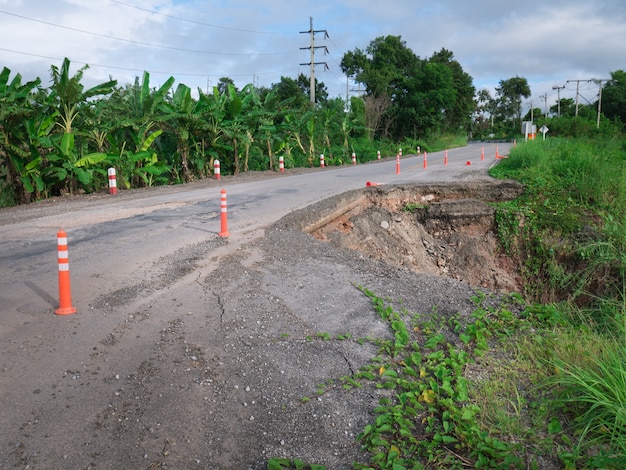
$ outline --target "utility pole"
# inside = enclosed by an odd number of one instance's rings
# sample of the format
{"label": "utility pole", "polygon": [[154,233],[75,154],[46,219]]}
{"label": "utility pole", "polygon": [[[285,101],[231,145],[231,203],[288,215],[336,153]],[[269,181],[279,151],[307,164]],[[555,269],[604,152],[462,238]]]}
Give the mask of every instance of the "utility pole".
{"label": "utility pole", "polygon": [[595,82],[599,84],[599,89],[600,89],[599,93],[598,106],[597,127],[599,128],[600,120],[601,104],[602,86],[602,82],[607,82],[612,79],[590,79],[586,80],[569,80],[566,82],[577,82],[576,91],[576,111],[575,115],[578,116],[579,102],[579,84],[581,81],[590,82]]}
{"label": "utility pole", "polygon": [[554,86],[552,87],[553,91],[555,88],[557,91],[557,101],[558,117],[562,116],[561,115],[560,106],[560,90],[565,88],[565,86]]}
{"label": "utility pole", "polygon": [[547,93],[544,94],[539,97],[544,99],[544,118],[547,119]]}
{"label": "utility pole", "polygon": [[326,30],[313,30],[313,18],[310,16],[310,29],[307,31],[300,31],[301,34],[310,34],[310,47],[300,47],[301,50],[310,49],[310,63],[300,63],[300,65],[310,65],[310,101],[313,106],[315,105],[315,65],[324,65],[325,69],[329,69],[326,62],[315,62],[315,49],[324,49],[325,53],[328,53],[328,48],[325,46],[315,46],[315,34],[322,32],[325,34],[325,38],[329,37]]}
{"label": "utility pole", "polygon": [[597,112],[597,127],[599,130],[600,124],[601,107],[602,95],[602,82],[605,81],[607,82],[611,80],[609,79],[601,79],[597,80],[594,80],[599,86],[598,111]]}
{"label": "utility pole", "polygon": [[576,82],[576,93],[575,110],[575,114],[576,118],[578,116],[579,106],[579,85],[581,81],[586,81],[588,82],[590,80],[568,80],[566,83],[572,82]]}

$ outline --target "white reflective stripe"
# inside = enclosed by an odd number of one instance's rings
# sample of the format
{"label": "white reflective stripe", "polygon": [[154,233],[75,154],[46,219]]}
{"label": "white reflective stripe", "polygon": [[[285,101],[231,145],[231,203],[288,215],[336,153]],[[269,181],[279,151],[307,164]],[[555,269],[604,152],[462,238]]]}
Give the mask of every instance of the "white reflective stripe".
{"label": "white reflective stripe", "polygon": [[63,251],[59,250],[58,253],[58,258],[61,259],[67,259],[68,257],[68,252],[67,250]]}
{"label": "white reflective stripe", "polygon": [[69,271],[69,263],[59,263],[58,267],[59,271]]}
{"label": "white reflective stripe", "polygon": [[116,180],[114,179],[110,179],[109,182],[109,187],[116,187]]}
{"label": "white reflective stripe", "polygon": [[67,237],[59,237],[57,240],[57,244],[60,245],[67,245]]}
{"label": "white reflective stripe", "polygon": [[222,213],[226,213],[227,212],[227,208],[226,207],[222,207],[221,210]]}

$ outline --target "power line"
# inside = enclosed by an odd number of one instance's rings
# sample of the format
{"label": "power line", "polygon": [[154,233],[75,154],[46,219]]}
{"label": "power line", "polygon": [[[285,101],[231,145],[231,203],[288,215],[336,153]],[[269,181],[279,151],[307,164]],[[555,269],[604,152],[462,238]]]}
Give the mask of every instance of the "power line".
{"label": "power line", "polygon": [[236,56],[234,55],[244,56],[275,55],[293,54],[296,51],[288,51],[273,53],[263,53],[259,52],[247,53],[218,52],[212,51],[195,50],[149,43],[102,34],[57,24],[29,17],[0,10],[0,13],[39,23],[51,26],[94,36],[146,46],[165,49],[199,54]]}
{"label": "power line", "polygon": [[216,28],[235,31],[259,34],[286,35],[299,34],[294,32],[292,33],[274,32],[268,31],[250,30],[238,28],[224,26],[207,23],[166,14],[136,6],[121,1],[115,0],[109,0],[114,3],[115,3],[131,8],[157,15],[177,20],[200,25]]}
{"label": "power line", "polygon": [[[71,59],[69,60],[73,63],[83,65],[87,65],[90,67],[95,67],[119,70],[135,72],[141,72],[145,71],[154,74],[158,74],[176,76],[205,77],[209,75],[221,75],[214,73],[196,73],[174,72],[166,72],[162,71],[107,65],[92,63]],[[13,50],[0,47],[0,51],[3,51],[17,54],[46,59],[61,62],[64,58],[55,57]],[[295,69],[286,69],[281,71],[257,72],[256,75],[268,75],[279,74],[285,72],[291,72]],[[247,72],[246,74],[220,74],[234,77],[239,77],[250,76]]]}

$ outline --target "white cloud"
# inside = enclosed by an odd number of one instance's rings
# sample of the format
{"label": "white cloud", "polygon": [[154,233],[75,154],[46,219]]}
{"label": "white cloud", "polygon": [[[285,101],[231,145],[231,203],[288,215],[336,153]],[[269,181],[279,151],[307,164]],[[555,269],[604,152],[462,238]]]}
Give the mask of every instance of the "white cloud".
{"label": "white cloud", "polygon": [[316,61],[328,63],[330,71],[316,66],[316,76],[327,85],[332,96],[345,96],[346,80],[338,66],[344,53],[357,47],[365,49],[376,36],[399,35],[418,56],[426,58],[442,48],[448,49],[474,79],[476,86],[493,90],[500,80],[521,76],[528,79],[534,95],[549,93],[552,100],[557,98],[552,86],[573,79],[606,78],[610,72],[624,68],[626,2],[615,0],[592,2],[580,0],[561,1],[443,0],[438,2],[419,0],[387,0],[383,2],[364,2],[360,0],[273,0],[269,1],[237,0],[226,2],[211,0],[33,0],[0,0],[0,66],[6,66],[28,79],[38,76],[47,84],[50,66],[68,56],[75,70],[85,62],[92,65],[83,78],[88,85],[107,80],[111,75],[122,84],[130,82],[144,70],[152,71],[152,81],[156,86],[170,75],[193,88],[214,85],[221,76],[232,77],[239,86],[253,81],[263,87],[279,81],[281,75],[295,78],[298,73],[309,74],[309,53],[309,36],[300,32],[309,30],[309,17],[314,17],[314,29],[327,30],[331,39],[325,40],[323,34],[316,35],[316,45],[327,45],[329,54],[316,50]]}

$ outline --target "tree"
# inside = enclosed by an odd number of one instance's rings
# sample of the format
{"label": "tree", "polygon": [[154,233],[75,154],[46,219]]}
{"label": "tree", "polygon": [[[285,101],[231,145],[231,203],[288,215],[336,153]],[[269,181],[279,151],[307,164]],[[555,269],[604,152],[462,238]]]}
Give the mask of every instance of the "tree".
{"label": "tree", "polygon": [[217,90],[219,94],[223,94],[228,92],[229,85],[230,86],[232,86],[236,88],[234,82],[234,80],[228,77],[221,77],[218,82],[217,85]]}
{"label": "tree", "polygon": [[[81,82],[84,71],[88,69],[88,65],[83,66],[71,78],[69,73],[70,65],[69,59],[65,58],[62,63],[61,67],[51,66],[51,73],[52,83],[48,100],[57,110],[59,132],[51,136],[53,148],[46,156],[47,161],[52,163],[48,173],[49,177],[55,181],[57,190],[61,192],[68,191],[72,193],[78,191],[80,186],[89,189],[94,171],[94,166],[106,159],[106,155],[100,152],[92,154],[86,154],[87,148],[86,144],[87,136],[91,130],[90,126],[94,123],[93,119],[89,119],[93,114],[93,98],[108,95],[113,91],[118,81],[110,80],[85,90]],[[78,131],[74,127],[76,118],[79,122]]]}
{"label": "tree", "polygon": [[380,132],[384,117],[384,116],[391,104],[391,99],[386,95],[382,94],[377,96],[373,95],[365,96],[363,100],[364,108],[364,116],[367,129],[367,135],[369,140],[373,140],[375,135]]}
{"label": "tree", "polygon": [[88,69],[88,65],[81,67],[71,78],[69,74],[70,63],[69,59],[65,58],[60,68],[53,65],[51,68],[51,75],[52,83],[49,98],[58,108],[60,120],[59,124],[65,132],[71,132],[73,122],[82,107],[89,110],[91,106],[88,100],[93,97],[111,94],[117,84],[117,80],[110,80],[86,90],[81,82],[84,71]]}
{"label": "tree", "polygon": [[[473,98],[475,90],[470,76],[463,71],[459,63],[453,59],[453,52],[443,49],[427,60],[423,60],[416,56],[399,35],[375,38],[364,51],[358,48],[345,54],[341,62],[342,70],[356,81],[365,85],[366,97],[370,109],[368,126],[381,136],[382,129],[388,129],[392,139],[401,140],[406,137],[416,138],[427,133],[436,133],[446,129],[456,130],[469,127],[474,106]],[[385,102],[389,103],[382,116],[378,113]]]}
{"label": "tree", "polygon": [[610,119],[619,119],[622,123],[626,124],[626,72],[622,70],[611,72],[611,80],[605,86],[602,93],[602,111],[605,116]]}
{"label": "tree", "polygon": [[[4,173],[6,180],[7,194],[2,199],[14,199],[20,202],[30,202],[30,196],[35,190],[42,191],[44,186],[39,168],[40,156],[31,150],[38,148],[35,139],[37,126],[30,126],[26,124],[36,116],[31,103],[33,94],[40,83],[40,78],[23,84],[21,75],[17,74],[9,81],[11,70],[5,67],[0,74],[0,174]],[[0,185],[0,194],[5,192],[4,185]]]}
{"label": "tree", "polygon": [[[283,108],[288,107],[299,109],[303,108],[310,103],[310,79],[300,72],[297,79],[282,76],[279,82],[272,85],[269,91],[274,92],[278,100]],[[315,83],[315,95],[317,103],[325,103],[328,98],[328,92],[323,82],[319,82],[316,78]]]}
{"label": "tree", "polygon": [[356,49],[345,54],[342,59],[340,65],[343,72],[357,82],[366,85],[366,94],[375,96],[387,94],[393,101],[401,91],[399,87],[406,79],[413,76],[420,60],[399,36],[376,37],[364,51]]}
{"label": "tree", "polygon": [[550,112],[558,117],[559,113],[561,117],[574,117],[576,108],[574,99],[570,98],[561,98],[559,103],[550,107]]}
{"label": "tree", "polygon": [[[315,103],[325,103],[328,98],[328,92],[324,83],[319,81],[315,78]],[[299,88],[304,92],[307,97],[310,97],[310,78],[301,73],[298,76],[297,81]]]}
{"label": "tree", "polygon": [[528,98],[532,94],[526,78],[516,76],[507,80],[501,80],[496,88],[496,108],[495,110],[497,117],[505,121],[511,121],[511,127],[521,129],[522,107],[522,98]]}
{"label": "tree", "polygon": [[[149,146],[157,144],[156,138],[160,136],[164,129],[155,129],[156,125],[161,125],[168,117],[168,103],[170,91],[175,81],[174,77],[170,77],[158,88],[151,88],[150,83],[150,73],[144,71],[141,82],[137,76],[132,85],[128,84],[123,88],[115,90],[109,101],[110,107],[108,115],[115,126],[107,139],[110,145],[111,163],[119,169],[118,182],[127,187],[150,186],[155,177],[166,171],[166,164],[155,157],[155,152],[149,151]],[[170,152],[162,147],[160,154],[169,156]],[[161,145],[166,139],[162,137],[158,141]],[[177,144],[172,146],[176,148]]]}
{"label": "tree", "polygon": [[435,53],[428,62],[442,64],[449,68],[452,73],[453,86],[455,91],[454,99],[447,106],[445,112],[445,124],[447,128],[452,130],[460,128],[469,129],[471,121],[471,116],[475,109],[474,95],[476,91],[474,86],[472,77],[464,71],[458,61],[455,60],[452,52],[442,48],[439,52]]}
{"label": "tree", "polygon": [[476,92],[474,100],[474,111],[472,117],[472,122],[470,136],[473,139],[483,139],[493,133],[494,121],[494,107],[495,103],[488,89],[481,89]]}
{"label": "tree", "polygon": [[308,94],[307,96],[308,84],[306,89],[302,88],[298,82],[298,81],[288,77],[281,76],[280,81],[272,86],[269,91],[275,93],[277,99],[281,108],[294,108],[301,109],[309,102]]}

